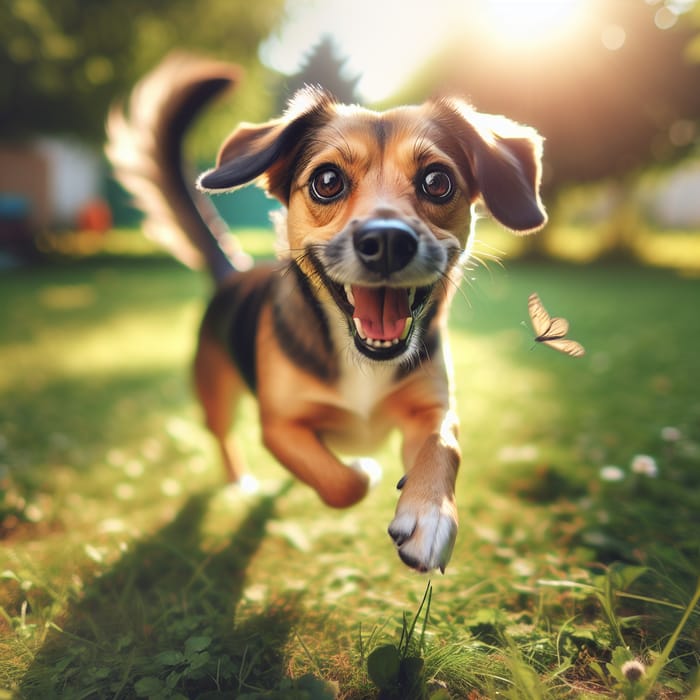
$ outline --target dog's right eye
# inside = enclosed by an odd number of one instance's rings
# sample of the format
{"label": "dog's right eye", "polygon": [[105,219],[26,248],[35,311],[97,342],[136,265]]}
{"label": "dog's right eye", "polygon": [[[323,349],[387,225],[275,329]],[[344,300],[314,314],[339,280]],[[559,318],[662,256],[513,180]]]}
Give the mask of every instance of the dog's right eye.
{"label": "dog's right eye", "polygon": [[340,197],[345,190],[346,184],[345,179],[340,170],[334,167],[324,166],[314,173],[310,181],[310,193],[315,200],[321,203],[329,203],[334,201]]}
{"label": "dog's right eye", "polygon": [[434,202],[439,204],[444,203],[450,200],[454,192],[454,186],[452,178],[448,171],[441,167],[435,167],[424,172],[420,184],[421,191],[427,198]]}

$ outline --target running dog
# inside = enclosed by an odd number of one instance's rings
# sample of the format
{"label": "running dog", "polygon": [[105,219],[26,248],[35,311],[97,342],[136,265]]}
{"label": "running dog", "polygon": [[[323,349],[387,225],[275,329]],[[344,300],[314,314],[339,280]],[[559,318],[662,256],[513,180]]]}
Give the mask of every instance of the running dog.
{"label": "running dog", "polygon": [[[182,166],[182,140],[192,121],[212,99],[239,81],[238,68],[215,61],[178,54],[168,58],[135,88],[127,107],[116,106],[109,117],[107,151],[118,177],[146,214],[145,228],[191,266],[204,262],[218,288],[203,317],[194,364],[195,385],[208,427],[218,443],[229,480],[236,482],[246,473],[243,459],[229,432],[237,400],[247,389],[257,396],[264,444],[283,466],[316,491],[325,504],[342,509],[364,498],[376,465],[369,458],[343,462],[336,454],[363,455],[374,450],[393,428],[401,431],[404,472],[396,512],[388,530],[404,563],[418,571],[445,570],[458,532],[455,483],[461,457],[446,330],[448,311],[470,249],[478,202],[505,228],[524,234],[542,228],[547,218],[539,196],[542,140],[534,130],[498,116],[480,114],[459,98],[442,98],[381,112],[341,104],[319,87],[298,91],[283,116],[262,124],[241,123],[222,144],[215,167],[191,182]],[[278,222],[279,261],[249,268],[244,252],[228,247],[226,230],[205,193],[225,193],[254,181],[284,206]]]}

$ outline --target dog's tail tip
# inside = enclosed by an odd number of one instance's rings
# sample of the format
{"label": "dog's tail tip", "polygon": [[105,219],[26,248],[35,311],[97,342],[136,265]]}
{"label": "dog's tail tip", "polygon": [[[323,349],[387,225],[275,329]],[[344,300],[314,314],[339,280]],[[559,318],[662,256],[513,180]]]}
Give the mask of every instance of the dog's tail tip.
{"label": "dog's tail tip", "polygon": [[143,227],[146,235],[167,249],[178,259],[189,267],[207,267],[217,283],[227,278],[230,273],[250,267],[250,258],[232,240],[227,226],[207,197],[197,191],[183,168],[182,157],[182,144],[185,132],[202,109],[215,98],[226,92],[240,82],[243,72],[239,66],[174,50],[136,85],[129,98],[115,104],[109,112],[106,124],[107,136],[106,153],[112,164],[115,176],[132,196],[134,203],[146,216]]}

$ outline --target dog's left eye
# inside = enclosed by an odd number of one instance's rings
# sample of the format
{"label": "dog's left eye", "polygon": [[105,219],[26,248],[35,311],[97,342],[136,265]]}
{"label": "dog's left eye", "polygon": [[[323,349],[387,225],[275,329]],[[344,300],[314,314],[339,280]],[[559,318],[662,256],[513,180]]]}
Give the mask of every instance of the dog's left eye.
{"label": "dog's left eye", "polygon": [[310,182],[310,191],[313,198],[317,201],[323,203],[328,203],[334,201],[342,195],[346,186],[345,180],[340,170],[334,167],[324,166],[316,171],[313,175]]}
{"label": "dog's left eye", "polygon": [[442,203],[448,201],[451,197],[454,191],[454,187],[451,175],[445,170],[441,168],[433,168],[424,172],[419,183],[422,193],[434,202]]}

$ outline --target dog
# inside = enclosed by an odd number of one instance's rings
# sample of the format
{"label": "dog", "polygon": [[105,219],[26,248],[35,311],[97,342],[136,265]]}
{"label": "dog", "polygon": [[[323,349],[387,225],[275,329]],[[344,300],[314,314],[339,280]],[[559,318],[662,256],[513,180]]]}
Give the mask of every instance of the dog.
{"label": "dog", "polygon": [[[340,104],[324,89],[310,86],[295,94],[283,116],[260,124],[241,123],[222,144],[214,167],[191,181],[183,167],[182,140],[193,120],[213,98],[239,82],[239,68],[221,62],[179,54],[168,57],[136,87],[127,106],[117,104],[109,115],[107,153],[120,180],[146,214],[145,229],[191,267],[204,262],[217,286],[201,325],[194,364],[194,384],[208,427],[218,444],[229,481],[238,481],[247,473],[242,456],[229,434],[237,400],[248,390],[257,397],[264,444],[276,459],[331,507],[344,508],[359,502],[368,491],[376,463],[362,458],[346,464],[336,454],[366,455],[394,429],[401,431],[404,474],[398,485],[400,496],[388,531],[404,564],[423,572],[447,567],[459,528],[454,488],[461,457],[446,329],[448,313],[473,241],[476,205],[480,203],[503,227],[520,234],[541,229],[547,218],[540,197],[542,139],[535,130],[503,117],[478,113],[461,98],[447,97],[381,112]],[[282,204],[284,214],[277,223],[280,253],[278,261],[250,268],[244,252],[228,246],[226,230],[206,194],[227,192],[254,182]]]}

